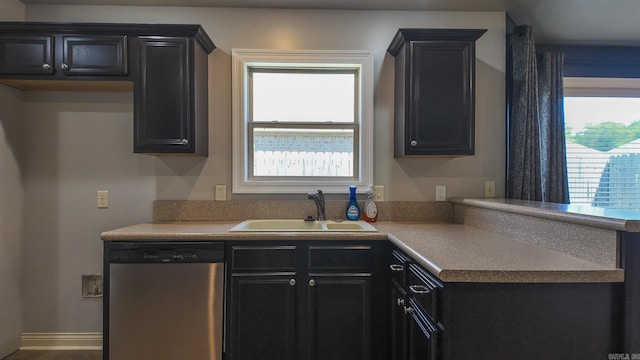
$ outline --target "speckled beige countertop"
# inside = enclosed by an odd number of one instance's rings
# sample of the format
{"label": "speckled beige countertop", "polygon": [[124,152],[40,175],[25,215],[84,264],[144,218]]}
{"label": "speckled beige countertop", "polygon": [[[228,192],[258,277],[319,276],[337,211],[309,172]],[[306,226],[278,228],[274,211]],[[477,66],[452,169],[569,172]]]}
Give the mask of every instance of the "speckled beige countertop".
{"label": "speckled beige countertop", "polygon": [[307,232],[228,232],[239,221],[227,221],[223,222],[179,222],[139,224],[102,233],[101,238],[106,241],[130,240],[144,241],[229,240],[389,240],[444,282],[524,282],[531,283],[554,282],[624,282],[623,270],[596,264],[561,253],[508,238],[502,235],[461,224],[439,223],[408,223],[384,221],[373,224],[379,232],[357,233],[331,232],[327,233]]}
{"label": "speckled beige countertop", "polygon": [[600,208],[587,205],[576,205],[500,198],[494,199],[452,198],[448,200],[454,204],[463,205],[517,214],[590,226],[606,229],[631,232],[640,232],[640,211],[634,211]]}

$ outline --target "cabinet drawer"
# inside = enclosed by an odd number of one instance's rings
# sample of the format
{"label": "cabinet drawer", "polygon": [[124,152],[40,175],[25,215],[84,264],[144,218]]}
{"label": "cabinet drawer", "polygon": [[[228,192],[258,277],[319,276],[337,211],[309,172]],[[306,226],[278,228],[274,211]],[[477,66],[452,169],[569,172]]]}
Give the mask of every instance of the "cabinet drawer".
{"label": "cabinet drawer", "polygon": [[232,246],[232,271],[295,271],[296,267],[296,246]]}
{"label": "cabinet drawer", "polygon": [[372,247],[367,245],[338,245],[334,246],[309,246],[309,261],[308,265],[310,270],[359,270],[370,271],[372,263],[373,255]]}
{"label": "cabinet drawer", "polygon": [[390,278],[396,282],[400,286],[404,288],[406,285],[406,270],[410,260],[405,254],[399,251],[395,250],[391,254],[391,258],[389,268],[390,274]]}
{"label": "cabinet drawer", "polygon": [[433,320],[438,321],[437,307],[436,305],[438,289],[443,286],[438,282],[428,272],[417,265],[411,263],[409,267],[407,283],[407,288],[408,296],[414,299],[414,300]]}

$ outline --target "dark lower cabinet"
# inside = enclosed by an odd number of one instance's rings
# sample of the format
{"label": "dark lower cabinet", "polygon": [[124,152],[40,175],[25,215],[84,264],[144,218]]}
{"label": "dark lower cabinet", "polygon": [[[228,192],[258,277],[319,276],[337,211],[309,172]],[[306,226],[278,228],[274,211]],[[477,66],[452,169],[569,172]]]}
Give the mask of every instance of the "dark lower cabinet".
{"label": "dark lower cabinet", "polygon": [[231,293],[226,300],[233,303],[232,313],[228,314],[232,320],[229,327],[229,347],[234,350],[227,353],[226,359],[241,360],[252,360],[256,359],[273,360],[295,360],[296,338],[298,332],[296,324],[297,296],[295,274],[272,275],[268,274],[256,275],[232,274]]}
{"label": "dark lower cabinet", "polygon": [[611,353],[620,353],[625,323],[619,300],[622,285],[618,283],[473,283],[455,282],[441,283],[423,267],[410,259],[408,266],[401,258],[392,255],[389,260],[392,277],[390,307],[392,331],[389,341],[392,349],[391,356],[392,360],[448,360],[471,359],[519,360],[560,359],[606,359]]}
{"label": "dark lower cabinet", "polygon": [[407,312],[408,318],[406,343],[407,351],[406,359],[411,360],[434,360],[438,359],[437,349],[437,339],[438,331],[437,326],[433,324],[432,320],[414,304],[413,306],[407,308]]}
{"label": "dark lower cabinet", "polygon": [[372,273],[363,274],[310,274],[309,287],[308,323],[309,327],[309,359],[314,360],[332,359],[337,360],[366,360],[371,359],[371,304],[372,298],[371,291]]}
{"label": "dark lower cabinet", "polygon": [[392,281],[391,292],[391,327],[390,338],[391,360],[405,360],[407,357],[407,318],[404,306],[407,300],[405,291]]}
{"label": "dark lower cabinet", "polygon": [[383,267],[386,242],[370,242],[360,241],[356,244],[330,241],[314,242],[299,241],[294,243],[272,242],[243,243],[228,244],[231,255],[228,273],[226,307],[226,339],[225,360],[261,359],[332,360],[388,360],[386,300],[375,294],[384,291],[386,275]]}

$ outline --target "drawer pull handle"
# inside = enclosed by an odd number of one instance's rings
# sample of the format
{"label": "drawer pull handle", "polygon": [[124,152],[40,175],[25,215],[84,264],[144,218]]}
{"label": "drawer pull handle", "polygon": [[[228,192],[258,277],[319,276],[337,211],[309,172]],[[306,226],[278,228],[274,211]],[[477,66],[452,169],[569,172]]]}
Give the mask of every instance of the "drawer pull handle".
{"label": "drawer pull handle", "polygon": [[42,63],[42,68],[45,70],[50,70],[51,68],[51,67],[48,63],[44,63],[43,65]]}
{"label": "drawer pull handle", "polygon": [[66,71],[70,69],[69,68],[68,64],[64,63],[61,64],[62,69]]}
{"label": "drawer pull handle", "polygon": [[309,286],[311,286],[312,287],[316,285],[316,281],[314,279],[310,279],[309,282]]}
{"label": "drawer pull handle", "polygon": [[412,314],[414,311],[415,310],[411,307],[404,307],[404,310],[405,314]]}
{"label": "drawer pull handle", "polygon": [[403,271],[404,269],[403,265],[393,264],[391,264],[390,267],[391,270],[394,271]]}
{"label": "drawer pull handle", "polygon": [[291,286],[295,286],[296,284],[296,280],[294,279],[290,279],[289,281],[289,285]]}
{"label": "drawer pull handle", "polygon": [[403,306],[405,304],[405,300],[402,298],[397,298],[396,300],[397,306]]}
{"label": "drawer pull handle", "polygon": [[431,293],[431,290],[426,287],[427,286],[419,285],[410,285],[409,288],[413,294],[427,294]]}

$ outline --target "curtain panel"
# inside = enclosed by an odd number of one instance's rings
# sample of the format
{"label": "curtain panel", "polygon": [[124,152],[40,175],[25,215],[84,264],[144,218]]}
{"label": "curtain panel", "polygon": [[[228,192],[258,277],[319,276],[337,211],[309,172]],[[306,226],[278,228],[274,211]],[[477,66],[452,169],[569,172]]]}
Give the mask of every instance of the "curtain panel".
{"label": "curtain panel", "polygon": [[510,38],[512,50],[512,83],[509,110],[509,146],[506,195],[508,198],[563,203],[569,202],[566,160],[566,149],[564,125],[562,68],[563,53],[547,53],[537,56],[531,26],[517,26]]}

